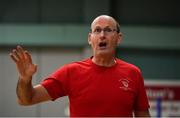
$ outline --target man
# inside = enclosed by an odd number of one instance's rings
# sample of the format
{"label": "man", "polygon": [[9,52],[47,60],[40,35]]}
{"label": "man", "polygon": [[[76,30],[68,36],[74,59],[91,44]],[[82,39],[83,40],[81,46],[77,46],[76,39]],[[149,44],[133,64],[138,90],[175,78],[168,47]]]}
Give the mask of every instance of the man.
{"label": "man", "polygon": [[31,82],[32,78],[38,67],[33,63],[31,59],[31,55],[21,47],[19,46],[10,53],[11,58],[13,59],[16,64],[17,68],[19,72],[19,78],[17,86],[17,93],[19,104],[24,105],[31,105],[42,102],[50,100],[54,100],[60,97],[65,96],[69,96],[70,108],[70,116],[119,116],[132,117],[134,112],[135,117],[136,116],[146,117],[150,116],[148,110],[149,106],[147,98],[145,91],[143,79],[141,75],[140,71],[137,67],[133,65],[116,58],[115,56],[115,52],[117,45],[122,41],[122,34],[119,25],[114,18],[106,15],[101,15],[94,20],[91,25],[91,31],[88,35],[88,42],[91,46],[93,51],[93,56],[85,60],[72,63],[65,65],[59,69],[51,75],[40,84],[33,87]]}

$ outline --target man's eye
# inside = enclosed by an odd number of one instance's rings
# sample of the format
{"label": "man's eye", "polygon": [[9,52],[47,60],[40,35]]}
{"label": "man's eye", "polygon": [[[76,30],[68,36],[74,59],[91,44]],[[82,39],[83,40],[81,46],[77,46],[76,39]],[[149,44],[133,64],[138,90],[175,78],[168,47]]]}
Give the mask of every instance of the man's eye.
{"label": "man's eye", "polygon": [[101,32],[101,29],[95,29],[94,32],[98,32],[97,33]]}
{"label": "man's eye", "polygon": [[105,32],[111,32],[113,31],[109,28],[104,29]]}

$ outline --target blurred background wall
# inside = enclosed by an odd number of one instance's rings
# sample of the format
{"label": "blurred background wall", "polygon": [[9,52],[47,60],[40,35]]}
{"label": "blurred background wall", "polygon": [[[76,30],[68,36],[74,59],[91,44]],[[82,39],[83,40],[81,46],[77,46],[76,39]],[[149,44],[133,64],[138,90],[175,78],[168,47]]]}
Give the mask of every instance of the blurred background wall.
{"label": "blurred background wall", "polygon": [[99,15],[104,14],[110,15],[117,19],[121,26],[121,31],[123,34],[123,43],[118,47],[117,52],[118,57],[136,65],[141,68],[145,81],[157,80],[160,81],[171,81],[180,82],[180,76],[180,14],[179,15],[180,8],[180,0],[135,0],[137,1],[129,0],[1,0],[0,3],[0,78],[0,117],[13,116],[19,117],[22,116],[67,116],[68,112],[68,100],[66,97],[58,99],[57,101],[40,104],[28,107],[19,106],[16,101],[16,85],[18,78],[16,67],[8,55],[13,48],[17,45],[22,45],[31,52],[34,61],[38,66],[38,71],[33,80],[33,83],[36,84],[40,82],[50,74],[61,66],[66,63],[83,59],[91,56],[91,50],[87,43],[87,37],[91,21]]}

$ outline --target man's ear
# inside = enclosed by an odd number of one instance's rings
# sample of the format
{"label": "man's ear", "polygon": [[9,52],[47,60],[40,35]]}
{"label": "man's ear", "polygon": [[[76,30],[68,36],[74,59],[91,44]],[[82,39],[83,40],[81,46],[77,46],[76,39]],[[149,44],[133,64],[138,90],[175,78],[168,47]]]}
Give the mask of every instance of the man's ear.
{"label": "man's ear", "polygon": [[88,36],[88,44],[91,45],[91,33],[89,33]]}
{"label": "man's ear", "polygon": [[122,33],[120,31],[117,43],[118,46],[122,41]]}

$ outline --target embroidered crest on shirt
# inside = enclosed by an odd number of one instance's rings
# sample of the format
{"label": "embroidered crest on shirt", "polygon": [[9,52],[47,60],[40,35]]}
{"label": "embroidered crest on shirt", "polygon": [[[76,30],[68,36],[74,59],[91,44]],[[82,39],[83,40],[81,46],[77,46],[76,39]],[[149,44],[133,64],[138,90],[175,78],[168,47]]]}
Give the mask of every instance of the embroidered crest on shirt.
{"label": "embroidered crest on shirt", "polygon": [[124,90],[128,90],[129,88],[129,80],[125,79],[121,79],[119,80],[120,84],[120,87],[118,87]]}

